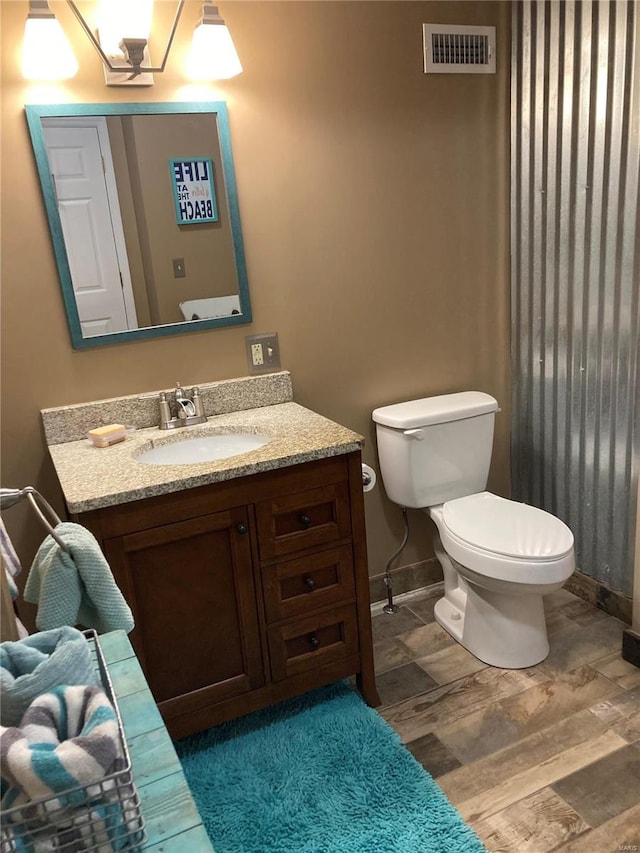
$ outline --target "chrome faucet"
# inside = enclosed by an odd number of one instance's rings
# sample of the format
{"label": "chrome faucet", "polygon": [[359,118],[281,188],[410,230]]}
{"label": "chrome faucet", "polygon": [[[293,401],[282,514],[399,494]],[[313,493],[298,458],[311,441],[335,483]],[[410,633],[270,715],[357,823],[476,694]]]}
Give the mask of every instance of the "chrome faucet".
{"label": "chrome faucet", "polygon": [[203,407],[202,399],[198,387],[194,387],[189,394],[178,381],[175,391],[168,397],[166,392],[161,392],[159,396],[159,412],[160,416],[159,429],[165,430],[205,423],[207,419]]}

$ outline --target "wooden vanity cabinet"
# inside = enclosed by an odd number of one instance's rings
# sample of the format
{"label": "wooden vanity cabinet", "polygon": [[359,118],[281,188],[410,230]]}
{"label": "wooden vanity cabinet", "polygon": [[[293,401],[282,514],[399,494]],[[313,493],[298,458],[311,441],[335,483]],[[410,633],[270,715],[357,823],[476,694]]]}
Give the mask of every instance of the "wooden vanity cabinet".
{"label": "wooden vanity cabinet", "polygon": [[177,738],[354,674],[367,703],[380,704],[374,681],[360,453],[356,452],[80,514],[76,519],[95,533],[133,613],[136,625],[131,640],[170,733]]}

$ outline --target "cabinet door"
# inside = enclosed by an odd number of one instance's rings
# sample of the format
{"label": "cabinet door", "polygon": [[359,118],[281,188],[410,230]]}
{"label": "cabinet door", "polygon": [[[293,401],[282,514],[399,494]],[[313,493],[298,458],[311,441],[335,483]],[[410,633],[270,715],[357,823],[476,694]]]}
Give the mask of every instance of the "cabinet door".
{"label": "cabinet door", "polygon": [[136,625],[131,639],[155,698],[166,718],[239,695],[262,685],[264,681],[251,557],[249,526],[246,509],[242,507],[107,540],[104,545],[115,576],[132,609]]}

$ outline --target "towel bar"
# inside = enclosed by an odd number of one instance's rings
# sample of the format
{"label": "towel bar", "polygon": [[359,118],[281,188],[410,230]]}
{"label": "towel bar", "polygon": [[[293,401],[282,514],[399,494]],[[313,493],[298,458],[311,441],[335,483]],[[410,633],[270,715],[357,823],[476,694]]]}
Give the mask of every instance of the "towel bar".
{"label": "towel bar", "polygon": [[[16,489],[4,488],[0,489],[0,509],[6,509],[12,507],[26,497],[48,532],[53,538],[62,550],[68,553],[69,550],[67,546],[55,531],[54,527],[60,523],[60,519],[46,499],[35,489],[31,486],[27,486],[22,489]],[[48,520],[38,503],[39,500],[49,515]]]}

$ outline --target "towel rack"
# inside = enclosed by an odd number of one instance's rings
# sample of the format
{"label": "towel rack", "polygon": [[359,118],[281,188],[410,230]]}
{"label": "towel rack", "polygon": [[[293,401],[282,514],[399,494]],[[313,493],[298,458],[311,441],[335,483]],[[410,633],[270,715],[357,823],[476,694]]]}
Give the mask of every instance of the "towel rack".
{"label": "towel rack", "polygon": [[[18,503],[25,498],[27,498],[32,507],[49,533],[62,550],[69,554],[69,548],[55,531],[54,527],[62,522],[46,499],[35,489],[31,485],[20,489],[0,488],[0,509],[6,509],[11,507]],[[49,518],[43,513],[43,508],[48,513]]]}

